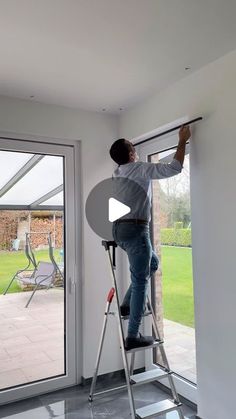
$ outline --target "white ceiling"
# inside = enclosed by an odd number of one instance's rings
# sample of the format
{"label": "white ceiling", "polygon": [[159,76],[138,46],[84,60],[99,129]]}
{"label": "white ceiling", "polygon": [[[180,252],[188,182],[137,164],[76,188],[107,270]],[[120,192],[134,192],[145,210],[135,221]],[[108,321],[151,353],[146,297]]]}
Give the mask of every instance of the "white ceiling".
{"label": "white ceiling", "polygon": [[[107,112],[119,112],[121,108],[126,109],[150,95],[236,48],[236,0],[0,0],[0,94],[10,96],[24,98],[45,103],[49,103],[100,111],[105,108]],[[185,70],[185,66],[191,66],[190,70]]]}

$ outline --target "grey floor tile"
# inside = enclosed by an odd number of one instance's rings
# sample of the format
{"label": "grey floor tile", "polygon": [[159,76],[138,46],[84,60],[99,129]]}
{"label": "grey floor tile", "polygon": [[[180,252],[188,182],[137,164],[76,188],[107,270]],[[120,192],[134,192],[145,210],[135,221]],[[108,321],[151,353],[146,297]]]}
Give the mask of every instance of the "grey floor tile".
{"label": "grey floor tile", "polygon": [[[46,394],[26,400],[6,405],[0,407],[0,418],[11,419],[51,419],[53,418],[60,419],[130,419],[129,403],[126,390],[121,390],[105,396],[95,398],[93,403],[88,403],[89,387],[75,386],[69,388]],[[136,408],[160,401],[170,397],[153,384],[135,388],[134,395],[136,404]],[[186,418],[193,416],[195,412],[186,406],[183,406],[183,412]],[[174,413],[158,417],[160,419],[176,419]],[[120,381],[115,380],[114,385],[120,385]]]}

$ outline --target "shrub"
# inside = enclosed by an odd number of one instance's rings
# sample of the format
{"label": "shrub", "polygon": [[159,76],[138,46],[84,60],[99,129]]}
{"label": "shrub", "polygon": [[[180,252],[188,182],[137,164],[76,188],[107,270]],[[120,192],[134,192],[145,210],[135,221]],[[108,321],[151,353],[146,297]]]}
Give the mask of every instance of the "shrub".
{"label": "shrub", "polygon": [[175,222],[174,224],[174,228],[177,229],[182,229],[183,227],[183,222]]}
{"label": "shrub", "polygon": [[177,228],[165,228],[161,229],[161,245],[179,246],[190,247],[192,246],[191,233],[191,229]]}

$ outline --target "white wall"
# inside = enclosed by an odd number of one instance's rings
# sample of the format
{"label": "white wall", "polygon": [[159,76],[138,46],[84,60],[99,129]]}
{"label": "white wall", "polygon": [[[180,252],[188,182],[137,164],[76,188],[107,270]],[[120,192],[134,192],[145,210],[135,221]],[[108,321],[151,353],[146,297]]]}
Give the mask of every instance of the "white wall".
{"label": "white wall", "polygon": [[191,178],[192,200],[193,242],[194,254],[193,258],[197,352],[198,409],[199,416],[205,419],[231,419],[235,417],[235,388],[236,362],[235,358],[236,336],[235,320],[236,316],[235,237],[236,196],[235,191],[236,168],[235,164],[236,148],[236,85],[235,81],[236,67],[236,50],[171,86],[135,108],[122,115],[120,121],[120,137],[133,138],[186,115],[191,117],[204,116],[204,121],[195,126],[191,147]]}
{"label": "white wall", "polygon": [[[0,131],[9,131],[21,134],[27,134],[66,139],[77,139],[82,141],[82,153],[81,160],[82,164],[83,200],[82,204],[83,216],[83,317],[83,376],[88,377],[92,375],[103,317],[105,297],[110,286],[110,280],[108,267],[101,241],[89,227],[84,215],[84,206],[87,196],[91,189],[99,180],[110,176],[112,171],[112,163],[108,154],[109,147],[112,141],[117,138],[118,130],[118,122],[116,117],[103,114],[75,110],[58,106],[46,105],[15,99],[0,97]],[[101,372],[113,371],[122,368],[116,332],[110,326],[108,342],[105,347],[105,360],[102,364]]]}

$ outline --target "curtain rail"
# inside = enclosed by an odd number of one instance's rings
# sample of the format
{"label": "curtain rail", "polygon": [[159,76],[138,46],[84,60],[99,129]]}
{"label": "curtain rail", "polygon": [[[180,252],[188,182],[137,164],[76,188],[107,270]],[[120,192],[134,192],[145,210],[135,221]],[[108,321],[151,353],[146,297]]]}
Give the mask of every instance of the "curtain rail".
{"label": "curtain rail", "polygon": [[135,146],[142,144],[159,137],[167,134],[174,131],[179,129],[180,128],[184,125],[184,126],[192,124],[199,121],[203,119],[203,117],[200,117],[193,119],[189,121],[174,127],[164,131],[160,133],[146,139],[139,141],[136,143],[134,143],[134,147]]}

